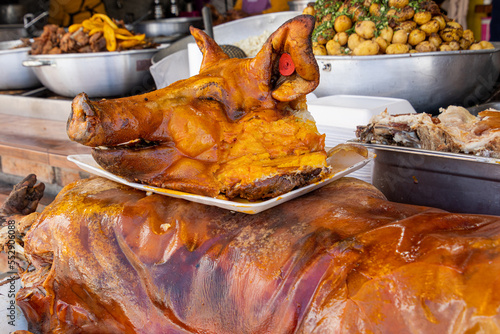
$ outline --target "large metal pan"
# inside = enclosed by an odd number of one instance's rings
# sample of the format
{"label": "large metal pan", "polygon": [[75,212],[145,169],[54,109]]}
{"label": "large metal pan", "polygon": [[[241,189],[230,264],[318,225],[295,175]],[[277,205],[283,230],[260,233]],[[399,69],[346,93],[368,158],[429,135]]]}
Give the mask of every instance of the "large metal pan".
{"label": "large metal pan", "polygon": [[4,25],[0,25],[0,41],[6,42],[22,38],[25,38],[29,36],[23,24],[8,24]]}
{"label": "large metal pan", "polygon": [[500,215],[500,160],[457,153],[440,152],[395,146],[374,144],[363,144],[374,151],[375,155],[372,178],[373,185],[383,192],[389,200],[403,203],[436,207],[452,212]]}
{"label": "large metal pan", "polygon": [[485,102],[497,89],[500,70],[500,44],[496,44],[496,49],[488,50],[419,53],[394,55],[360,56],[316,56],[320,70],[320,83],[314,93],[319,97],[340,94],[375,96],[401,98],[409,101],[418,112],[438,113],[439,108],[454,105],[468,107]]}
{"label": "large metal pan", "polygon": [[142,50],[132,50],[117,52],[77,53],[50,55],[36,55],[23,62],[24,66],[31,67],[42,84],[53,92],[62,96],[72,97],[84,91],[91,97],[111,97],[133,95],[137,95],[154,87],[149,70],[152,56],[156,53],[158,49],[144,49]]}
{"label": "large metal pan", "polygon": [[11,49],[23,43],[19,40],[0,42],[0,74],[0,90],[7,90],[26,89],[42,85],[31,68],[23,67],[22,62],[28,58],[28,53],[31,48],[27,47]]}
{"label": "large metal pan", "polygon": [[24,6],[20,4],[2,4],[0,7],[0,24],[18,24],[23,22],[23,17],[26,13],[26,10]]}
{"label": "large metal pan", "polygon": [[142,21],[137,23],[133,25],[133,30],[138,33],[143,33],[150,37],[166,36],[187,35],[189,34],[189,27],[193,26],[197,28],[203,28],[203,22],[201,17],[176,17],[174,18],[170,18],[155,20]]}

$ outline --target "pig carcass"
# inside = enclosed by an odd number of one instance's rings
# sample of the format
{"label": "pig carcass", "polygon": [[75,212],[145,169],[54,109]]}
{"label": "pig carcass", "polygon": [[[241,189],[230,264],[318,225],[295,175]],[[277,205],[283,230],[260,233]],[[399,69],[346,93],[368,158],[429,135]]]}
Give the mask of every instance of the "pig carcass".
{"label": "pig carcass", "polygon": [[15,298],[27,317],[32,333],[82,333],[207,334],[374,333],[499,333],[500,327],[500,217],[449,213],[436,209],[388,202],[374,186],[352,178],[343,178],[313,192],[255,215],[249,215],[156,194],[152,195],[102,178],[93,178],[72,184],[63,189],[54,202],[39,215],[24,239],[25,254],[34,268],[20,274],[24,285]]}

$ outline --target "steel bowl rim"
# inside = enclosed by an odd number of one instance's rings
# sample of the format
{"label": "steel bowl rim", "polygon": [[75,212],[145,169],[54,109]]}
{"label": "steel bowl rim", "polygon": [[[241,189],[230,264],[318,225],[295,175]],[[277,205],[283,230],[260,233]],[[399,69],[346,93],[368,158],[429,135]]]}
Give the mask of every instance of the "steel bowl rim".
{"label": "steel bowl rim", "polygon": [[[15,46],[22,44],[22,42],[20,39],[18,39],[14,40],[0,41],[0,54],[4,53],[13,53],[16,51],[20,50],[25,51],[31,49],[31,47],[29,46],[18,48]],[[1,48],[5,45],[10,46],[11,44],[11,48],[5,48],[7,49]],[[12,47],[16,47],[17,48],[12,48]]]}
{"label": "steel bowl rim", "polygon": [[166,23],[181,23],[198,21],[202,21],[202,17],[173,17],[175,18],[170,18],[155,20],[148,20],[139,22],[134,24],[134,26],[145,25],[152,25]]}
{"label": "steel bowl rim", "polygon": [[140,49],[134,50],[114,51],[96,52],[82,53],[74,53],[52,54],[45,54],[29,55],[30,58],[40,60],[44,59],[55,60],[67,59],[78,58],[87,58],[110,57],[116,57],[132,55],[141,54],[156,53],[159,49],[157,48],[152,48],[148,49]]}
{"label": "steel bowl rim", "polygon": [[373,55],[360,56],[348,55],[328,55],[314,56],[318,60],[324,61],[333,60],[382,60],[398,58],[418,58],[440,56],[458,56],[463,55],[463,56],[483,54],[493,54],[500,51],[500,47],[496,47],[495,49],[468,50],[448,51],[439,51],[416,53],[393,54]]}
{"label": "steel bowl rim", "polygon": [[24,48],[19,48],[11,49],[1,50],[0,48],[0,55],[13,54],[20,53],[24,53],[24,52],[28,53],[31,48],[32,47],[22,47]]}

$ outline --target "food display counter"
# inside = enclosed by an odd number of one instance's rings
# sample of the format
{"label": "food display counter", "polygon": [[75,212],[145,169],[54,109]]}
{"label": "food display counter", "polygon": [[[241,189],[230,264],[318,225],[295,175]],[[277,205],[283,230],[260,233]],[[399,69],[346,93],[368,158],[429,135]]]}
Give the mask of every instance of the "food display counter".
{"label": "food display counter", "polygon": [[[35,333],[375,333],[498,332],[500,328],[500,301],[497,297],[500,273],[500,223],[498,189],[500,182],[500,114],[491,103],[498,101],[497,49],[477,52],[488,55],[495,83],[476,109],[445,105],[435,115],[422,113],[413,102],[400,97],[337,93],[314,94],[321,85],[322,61],[335,55],[314,55],[318,45],[313,32],[318,25],[314,16],[288,12],[245,18],[242,22],[271,22],[248,34],[262,36],[267,27],[273,27],[254,57],[230,58],[219,45],[237,43],[224,29],[237,26],[238,20],[214,30],[214,39],[198,27],[190,30],[193,36],[151,54],[154,88],[101,95],[97,92],[58,93],[45,87],[11,90],[0,95],[0,151],[2,167],[17,172],[17,184],[0,208],[0,244],[8,255],[2,279],[7,291],[1,315],[17,327]],[[121,47],[144,40],[105,18],[70,28],[77,35],[97,29],[106,48]],[[431,196],[467,199],[476,177],[481,179],[473,196],[484,195],[479,206],[450,210]],[[202,55],[196,76],[174,61],[189,62],[188,45],[194,40]],[[160,68],[171,70],[177,64],[183,79],[160,83]],[[421,204],[410,198],[390,198],[386,187],[431,200]],[[488,168],[468,167],[466,176],[456,155],[471,157]],[[454,161],[431,170],[432,157],[444,156]],[[445,188],[444,184],[453,184],[465,175],[470,188]],[[52,189],[58,194],[47,206],[38,206]],[[364,167],[370,173],[368,181],[357,178]],[[356,55],[343,55],[360,66]],[[144,69],[135,61],[126,68]],[[45,41],[41,49],[55,49]],[[435,150],[434,154],[420,154],[422,150]],[[422,190],[430,179],[434,187]],[[340,65],[332,60],[331,71]],[[453,180],[438,175],[458,176]],[[406,58],[419,58],[410,52]]]}

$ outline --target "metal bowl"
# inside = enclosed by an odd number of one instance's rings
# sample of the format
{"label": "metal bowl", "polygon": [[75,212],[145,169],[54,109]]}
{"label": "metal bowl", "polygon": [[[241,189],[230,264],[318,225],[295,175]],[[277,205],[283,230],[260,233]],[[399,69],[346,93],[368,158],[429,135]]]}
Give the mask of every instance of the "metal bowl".
{"label": "metal bowl", "polygon": [[3,75],[0,75],[0,90],[6,90],[25,89],[35,87],[41,85],[32,69],[23,67],[22,62],[28,58],[28,53],[31,48],[27,47],[12,49],[12,48],[21,44],[21,40],[14,40],[12,41],[0,42],[0,71]]}
{"label": "metal bowl", "polygon": [[36,55],[23,62],[24,66],[31,67],[42,84],[53,92],[62,96],[73,97],[82,92],[86,93],[91,97],[111,97],[133,95],[139,94],[153,87],[152,79],[149,72],[152,56],[159,50],[155,49],[144,49],[142,50],[132,50],[117,52],[77,53],[50,55]]}
{"label": "metal bowl", "polygon": [[143,33],[150,37],[166,36],[179,35],[185,35],[189,34],[189,27],[193,26],[197,28],[203,28],[203,22],[201,17],[174,17],[176,18],[171,18],[156,20],[142,21],[137,23],[133,25],[133,30],[138,33]]}
{"label": "metal bowl", "polygon": [[0,25],[0,41],[10,41],[22,38],[24,38],[28,37],[28,33],[25,28],[23,24],[10,24],[6,25]]}
{"label": "metal bowl", "polygon": [[409,101],[417,112],[438,113],[440,107],[446,107],[453,105],[468,107],[485,102],[497,89],[500,70],[500,44],[495,44],[496,48],[491,50],[486,50],[420,53],[393,55],[359,56],[316,56],[320,70],[320,84],[314,92],[317,97],[340,94],[375,96],[401,98]]}
{"label": "metal bowl", "polygon": [[452,212],[496,215],[500,215],[500,159],[488,158],[456,153],[441,152],[387,145],[371,144],[362,144],[374,151],[375,155],[372,178],[374,186],[381,190],[389,200],[402,203],[435,207]]}
{"label": "metal bowl", "polygon": [[294,0],[288,2],[289,8],[292,11],[302,11],[307,7],[309,3],[313,3],[316,1],[314,0],[311,1],[307,0]]}
{"label": "metal bowl", "polygon": [[23,17],[26,13],[26,9],[25,9],[24,5],[18,4],[2,4],[0,7],[0,24],[18,24],[23,22]]}

